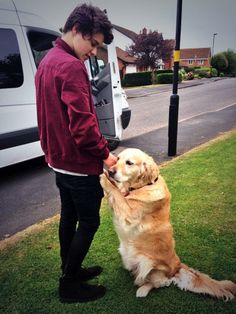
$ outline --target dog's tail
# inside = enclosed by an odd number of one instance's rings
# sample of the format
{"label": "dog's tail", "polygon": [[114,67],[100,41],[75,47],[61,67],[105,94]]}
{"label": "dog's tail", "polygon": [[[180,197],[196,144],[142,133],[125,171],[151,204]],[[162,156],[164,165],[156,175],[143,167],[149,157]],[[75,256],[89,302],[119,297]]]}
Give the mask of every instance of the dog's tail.
{"label": "dog's tail", "polygon": [[184,264],[181,264],[181,268],[175,275],[172,279],[173,283],[183,290],[188,290],[197,293],[201,293],[210,295],[219,299],[221,298],[227,301],[233,299],[236,292],[236,284],[231,281],[226,280],[220,281],[215,280],[209,277],[208,275],[198,272]]}

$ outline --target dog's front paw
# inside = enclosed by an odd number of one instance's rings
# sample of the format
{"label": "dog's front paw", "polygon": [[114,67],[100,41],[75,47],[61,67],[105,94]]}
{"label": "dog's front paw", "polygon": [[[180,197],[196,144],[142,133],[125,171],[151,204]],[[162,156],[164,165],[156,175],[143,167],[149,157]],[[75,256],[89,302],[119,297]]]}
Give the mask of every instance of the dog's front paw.
{"label": "dog's front paw", "polygon": [[102,187],[105,191],[111,187],[112,185],[112,184],[108,178],[108,173],[104,171],[104,173],[100,175],[100,183]]}

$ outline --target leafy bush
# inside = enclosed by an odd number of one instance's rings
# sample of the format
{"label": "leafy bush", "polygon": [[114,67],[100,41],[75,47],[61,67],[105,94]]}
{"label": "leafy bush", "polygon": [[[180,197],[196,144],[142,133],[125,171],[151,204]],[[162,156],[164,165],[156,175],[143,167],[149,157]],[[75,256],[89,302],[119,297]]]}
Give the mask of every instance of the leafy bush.
{"label": "leafy bush", "polygon": [[194,79],[194,75],[193,72],[188,72],[186,76],[186,79],[189,80],[193,80]]}
{"label": "leafy bush", "polygon": [[211,69],[208,67],[203,67],[201,68],[195,69],[194,73],[198,75],[199,77],[203,78],[203,77],[207,78],[211,76],[211,72],[210,74]]}
{"label": "leafy bush", "polygon": [[152,72],[139,72],[137,73],[130,73],[126,74],[123,80],[122,81],[122,86],[129,87],[136,86],[151,85],[152,83]]}
{"label": "leafy bush", "polygon": [[180,68],[179,73],[181,74],[182,78],[182,80],[186,80],[187,78],[187,74],[184,68]]}
{"label": "leafy bush", "polygon": [[186,73],[185,69],[184,68],[180,68],[179,70],[179,74],[180,73],[183,75],[187,74]]}
{"label": "leafy bush", "polygon": [[183,79],[183,77],[182,73],[179,72],[178,75],[178,82],[181,83]]}
{"label": "leafy bush", "polygon": [[217,54],[213,56],[211,60],[211,65],[218,70],[218,75],[220,75],[220,73],[224,73],[224,75],[231,76],[235,76],[236,70],[236,54],[234,50],[228,49],[228,50]]}
{"label": "leafy bush", "polygon": [[228,62],[228,67],[223,72],[227,74],[231,74],[232,77],[235,77],[236,69],[236,54],[234,50],[229,49],[226,51],[222,53],[225,55],[225,56]]}
{"label": "leafy bush", "polygon": [[225,71],[227,69],[228,65],[228,61],[225,55],[223,54],[225,53],[219,53],[215,55],[211,58],[211,65],[218,70],[219,73]]}
{"label": "leafy bush", "polygon": [[217,69],[213,68],[211,70],[211,77],[217,77],[218,75]]}

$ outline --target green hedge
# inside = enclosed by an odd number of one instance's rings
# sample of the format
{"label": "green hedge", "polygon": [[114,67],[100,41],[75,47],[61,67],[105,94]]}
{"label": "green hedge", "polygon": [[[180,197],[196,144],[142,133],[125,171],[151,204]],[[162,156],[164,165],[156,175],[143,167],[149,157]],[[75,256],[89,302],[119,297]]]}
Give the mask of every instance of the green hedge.
{"label": "green hedge", "polygon": [[[122,86],[125,87],[142,86],[156,84],[171,84],[173,81],[173,70],[158,70],[154,72],[154,81],[152,81],[152,73],[151,71],[132,73],[127,73],[122,81]],[[190,69],[194,74],[195,76],[200,78],[207,77],[216,77],[217,75],[217,71],[215,68],[205,67],[195,67],[189,68],[191,67],[183,68],[182,67],[182,71],[186,71],[186,73],[190,72]],[[183,78],[183,77],[182,73],[179,73],[179,82],[182,82]]]}
{"label": "green hedge", "polygon": [[122,81],[122,86],[129,87],[136,86],[151,85],[152,83],[152,72],[138,72],[136,73],[130,73],[126,74],[123,80]]}
{"label": "green hedge", "polygon": [[165,69],[163,70],[159,70],[155,71],[155,74],[170,73],[173,73],[173,70],[171,69]]}
{"label": "green hedge", "polygon": [[[160,73],[162,74],[157,74],[157,83],[160,84],[169,84],[173,83],[173,73]],[[180,72],[178,76],[178,81],[181,82],[182,82],[182,75]]]}

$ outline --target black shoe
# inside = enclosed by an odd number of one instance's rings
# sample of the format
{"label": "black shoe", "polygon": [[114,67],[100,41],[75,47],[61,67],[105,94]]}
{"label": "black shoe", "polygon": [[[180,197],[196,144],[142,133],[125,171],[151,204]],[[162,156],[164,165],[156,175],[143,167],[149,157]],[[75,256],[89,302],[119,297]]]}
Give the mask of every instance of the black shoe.
{"label": "black shoe", "polygon": [[99,266],[93,266],[95,267],[83,268],[81,266],[81,268],[78,273],[77,272],[76,278],[82,281],[86,281],[92,279],[100,274],[103,270],[103,268]]}
{"label": "black shoe", "polygon": [[74,278],[66,277],[65,276],[60,278],[59,285],[59,296],[60,302],[64,303],[85,302],[93,301],[98,299],[104,296],[106,292],[106,288],[104,286],[100,285],[90,285],[86,283],[82,282],[75,281],[75,279]]}

